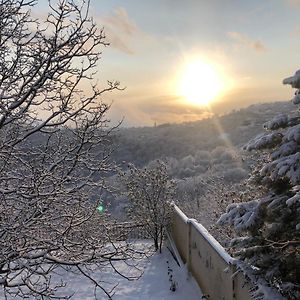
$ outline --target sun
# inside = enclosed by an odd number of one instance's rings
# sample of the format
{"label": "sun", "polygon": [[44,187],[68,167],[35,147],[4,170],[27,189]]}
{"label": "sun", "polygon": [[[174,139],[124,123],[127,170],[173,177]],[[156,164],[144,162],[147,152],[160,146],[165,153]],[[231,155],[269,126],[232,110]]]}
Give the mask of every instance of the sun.
{"label": "sun", "polygon": [[198,59],[188,62],[184,68],[179,84],[179,93],[183,98],[190,103],[197,105],[207,105],[221,93],[224,87],[224,83],[221,75],[217,69],[214,65],[201,59]]}

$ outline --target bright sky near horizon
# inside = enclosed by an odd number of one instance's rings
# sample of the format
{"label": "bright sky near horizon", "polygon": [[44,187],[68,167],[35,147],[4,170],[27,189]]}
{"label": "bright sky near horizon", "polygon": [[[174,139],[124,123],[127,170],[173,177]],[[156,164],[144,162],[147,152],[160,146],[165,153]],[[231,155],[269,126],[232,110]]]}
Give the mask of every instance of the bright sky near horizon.
{"label": "bright sky near horizon", "polygon": [[[153,0],[149,1],[133,0],[91,0],[92,13],[98,24],[104,27],[110,46],[103,51],[103,58],[99,65],[99,75],[101,79],[117,79],[127,90],[107,95],[106,99],[113,102],[111,117],[114,122],[124,117],[124,126],[141,126],[173,122],[194,121],[208,114],[209,109],[202,105],[209,102],[211,112],[223,113],[253,103],[292,99],[293,90],[281,84],[283,79],[291,75],[299,68],[300,48],[300,0],[188,0],[184,1],[174,0]],[[199,63],[213,70],[208,83],[203,72],[191,71]],[[194,75],[199,79],[195,82],[189,79]],[[205,97],[197,103],[195,97]]]}

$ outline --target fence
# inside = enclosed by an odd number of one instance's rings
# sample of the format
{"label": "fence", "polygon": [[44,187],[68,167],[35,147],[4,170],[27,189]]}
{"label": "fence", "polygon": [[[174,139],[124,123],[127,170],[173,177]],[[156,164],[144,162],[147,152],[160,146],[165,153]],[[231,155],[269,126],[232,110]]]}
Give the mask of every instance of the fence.
{"label": "fence", "polygon": [[224,249],[207,231],[204,227],[195,220],[187,218],[185,214],[175,205],[172,217],[171,231],[170,233],[183,262],[187,264],[188,269],[196,280],[206,298],[210,300],[248,300],[252,299],[250,291],[252,287],[245,278],[242,272],[237,269],[233,264],[234,260]]}

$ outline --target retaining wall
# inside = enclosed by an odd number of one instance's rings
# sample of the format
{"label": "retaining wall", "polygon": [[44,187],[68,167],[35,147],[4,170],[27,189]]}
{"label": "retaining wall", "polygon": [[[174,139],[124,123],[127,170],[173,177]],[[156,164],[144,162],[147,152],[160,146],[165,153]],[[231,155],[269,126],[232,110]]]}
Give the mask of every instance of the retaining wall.
{"label": "retaining wall", "polygon": [[225,250],[208,232],[204,227],[195,220],[187,218],[183,212],[178,207],[174,205],[170,235],[174,242],[183,262],[187,264],[188,269],[198,283],[204,295],[210,300],[248,300],[252,299],[249,291],[252,286],[245,278],[242,272],[238,270],[234,264],[234,259]]}

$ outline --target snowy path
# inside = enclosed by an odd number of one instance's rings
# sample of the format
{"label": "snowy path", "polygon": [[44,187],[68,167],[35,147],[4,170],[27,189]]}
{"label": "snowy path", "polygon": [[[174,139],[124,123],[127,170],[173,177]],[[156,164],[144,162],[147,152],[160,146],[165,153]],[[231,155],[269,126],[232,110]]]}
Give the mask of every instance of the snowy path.
{"label": "snowy path", "polygon": [[[155,300],[183,300],[181,299],[197,300],[201,299],[201,293],[199,288],[193,278],[187,279],[187,273],[185,267],[179,267],[175,262],[167,249],[161,254],[155,254],[146,265],[145,272],[141,278],[137,281],[129,283],[127,282],[122,282],[119,287],[114,298],[112,299],[121,300],[136,300],[140,299]],[[167,260],[172,271],[173,277],[177,284],[176,291],[170,291],[170,285],[168,273],[168,267]]]}
{"label": "snowy path", "polygon": [[[192,277],[187,279],[186,267],[179,267],[168,250],[165,248],[162,254],[155,254],[148,259],[146,258],[140,262],[139,267],[144,269],[144,273],[139,280],[129,281],[113,273],[111,268],[105,270],[99,273],[99,277],[108,282],[118,283],[113,300],[138,300],[142,299],[149,300],[180,300],[184,299],[193,300],[197,300],[201,299],[201,292],[197,284]],[[79,300],[90,300],[94,299],[94,292],[93,288],[85,278],[78,278],[71,274],[63,277],[68,283],[69,291],[76,292],[72,299]],[[173,277],[177,284],[176,291],[171,291],[168,272],[168,264],[172,271]],[[102,300],[108,299],[100,290],[97,294],[97,299]],[[119,264],[118,269],[126,272],[126,267]]]}

